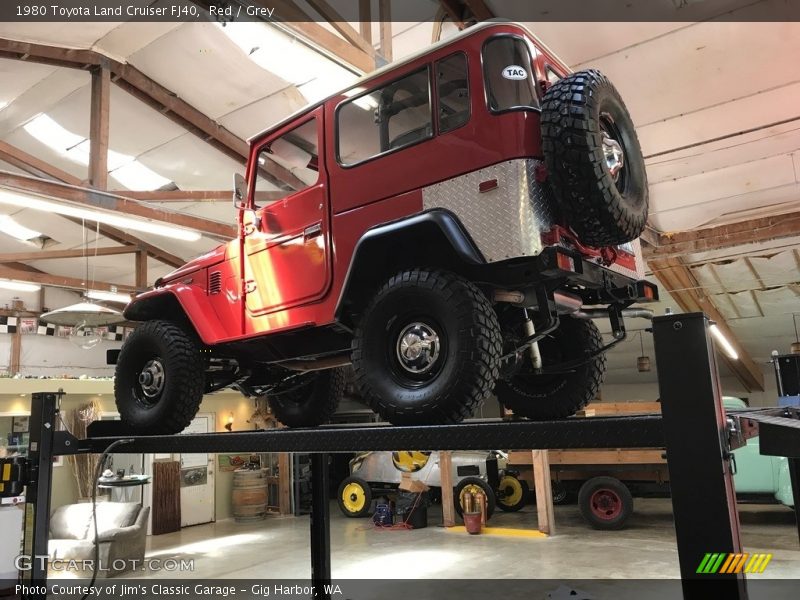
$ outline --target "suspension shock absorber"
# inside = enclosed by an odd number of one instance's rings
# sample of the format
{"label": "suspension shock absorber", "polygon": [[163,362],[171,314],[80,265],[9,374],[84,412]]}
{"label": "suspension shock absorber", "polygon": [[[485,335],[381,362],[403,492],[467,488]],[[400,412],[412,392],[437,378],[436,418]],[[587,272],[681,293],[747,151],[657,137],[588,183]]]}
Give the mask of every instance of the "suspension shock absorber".
{"label": "suspension shock absorber", "polygon": [[[529,344],[530,357],[534,370],[537,371],[542,368],[542,359],[538,343],[539,342],[535,341]],[[523,328],[526,339],[527,338],[533,337],[536,333],[534,324],[532,319],[531,319],[527,308],[523,308],[524,319],[523,324]]]}

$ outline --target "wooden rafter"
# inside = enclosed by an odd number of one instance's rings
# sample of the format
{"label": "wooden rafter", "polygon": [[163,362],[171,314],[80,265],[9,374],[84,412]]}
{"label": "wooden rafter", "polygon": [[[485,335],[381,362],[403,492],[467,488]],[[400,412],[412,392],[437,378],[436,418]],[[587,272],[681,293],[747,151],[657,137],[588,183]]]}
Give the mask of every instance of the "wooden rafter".
{"label": "wooden rafter", "polygon": [[176,268],[183,266],[187,261],[158,247],[117,228],[113,227],[109,225],[86,222],[70,217],[63,217],[67,220],[93,231],[97,230],[103,236],[115,242],[142,249],[150,256],[166,265]]}
{"label": "wooden rafter", "polygon": [[658,234],[644,249],[645,258],[663,258],[708,251],[730,248],[749,243],[760,243],[789,237],[800,236],[800,211],[789,213],[752,219],[745,221],[681,232]]}
{"label": "wooden rafter", "polygon": [[[26,43],[0,38],[0,57],[55,65],[69,68],[86,69],[105,66],[109,69],[112,83],[125,90],[239,163],[247,159],[249,146],[246,142],[163,86],[159,84],[131,65],[119,62],[91,50],[76,50],[40,44]],[[298,189],[305,186],[289,171],[271,160],[264,167],[266,178],[275,185]]]}
{"label": "wooden rafter", "polygon": [[704,292],[688,266],[679,258],[668,258],[664,259],[650,259],[648,263],[654,275],[677,303],[683,311],[689,312],[702,311],[714,322],[738,354],[738,359],[733,359],[721,351],[720,355],[748,391],[764,391],[764,379],[763,372],[738,340],[722,314],[708,295]]}
{"label": "wooden rafter", "polygon": [[494,18],[493,12],[489,9],[484,0],[464,0],[464,4],[469,8],[475,18],[480,21],[488,20]]}
{"label": "wooden rafter", "polygon": [[87,207],[109,211],[171,224],[177,227],[189,228],[213,237],[228,239],[236,237],[237,231],[235,226],[213,221],[199,217],[173,212],[143,204],[138,201],[95,189],[68,185],[63,183],[0,171],[0,187],[19,192],[26,192],[66,201]]}
{"label": "wooden rafter", "polygon": [[48,177],[72,185],[82,185],[81,179],[53,166],[48,163],[37,158],[12,145],[0,140],[0,159],[26,172],[38,177]]}
{"label": "wooden rafter", "polygon": [[375,51],[371,44],[354,28],[329,4],[327,0],[306,0],[309,5],[318,13],[329,22],[336,31],[349,42],[371,57],[374,57]]}
{"label": "wooden rafter", "polygon": [[373,71],[375,67],[375,60],[373,55],[354,45],[345,39],[326,29],[317,23],[290,0],[253,0],[255,4],[268,8],[274,8],[276,13],[282,19],[281,24],[299,35],[315,47],[332,57],[356,68],[365,73]]}
{"label": "wooden rafter", "polygon": [[460,29],[464,29],[465,25],[463,17],[464,6],[457,0],[440,0],[439,3],[446,14],[453,23]]}
{"label": "wooden rafter", "polygon": [[380,52],[383,58],[388,62],[393,61],[393,47],[392,24],[391,0],[378,0],[380,28]]}
{"label": "wooden rafter", "polygon": [[90,186],[103,190],[107,190],[108,170],[109,131],[110,111],[110,95],[111,91],[110,72],[105,64],[92,69],[91,82],[90,115],[90,153],[88,169]]}
{"label": "wooden rafter", "polygon": [[[168,190],[166,191],[156,190],[154,191],[145,191],[141,192],[129,191],[124,192],[125,197],[141,201],[150,202],[231,202],[233,195],[232,190]],[[258,191],[258,198],[260,202],[269,202],[286,197],[286,192],[264,192]]]}
{"label": "wooden rafter", "polygon": [[130,254],[140,251],[139,247],[133,246],[118,246],[116,247],[104,247],[87,249],[55,250],[42,250],[26,252],[6,253],[0,253],[0,263],[8,263],[28,261],[57,259],[78,258],[98,256],[106,256]]}
{"label": "wooden rafter", "polygon": [[[31,282],[54,287],[60,287],[85,291],[87,284],[83,279],[70,277],[61,276],[9,267],[8,265],[0,265],[0,278]],[[122,284],[115,284],[99,281],[93,281],[91,285],[93,289],[103,291],[110,291],[124,293],[131,293],[136,291],[134,287]]]}
{"label": "wooden rafter", "polygon": [[372,32],[371,9],[371,0],[359,0],[359,31],[361,36],[368,44],[372,45]]}

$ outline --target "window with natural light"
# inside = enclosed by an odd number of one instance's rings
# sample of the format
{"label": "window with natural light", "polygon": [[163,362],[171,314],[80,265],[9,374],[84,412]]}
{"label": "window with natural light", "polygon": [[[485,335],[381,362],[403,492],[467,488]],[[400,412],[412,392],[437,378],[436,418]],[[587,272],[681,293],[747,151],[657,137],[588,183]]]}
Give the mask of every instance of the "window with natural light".
{"label": "window with natural light", "polygon": [[[91,145],[89,140],[67,130],[46,114],[41,114],[24,125],[24,129],[31,135],[39,141],[60,154],[79,164],[88,165],[90,158],[90,149]],[[107,157],[109,173],[115,180],[128,189],[136,191],[151,191],[172,184],[170,180],[160,175],[142,163],[132,156],[109,150]]]}
{"label": "window with natural light", "polygon": [[315,102],[324,98],[357,79],[355,74],[322,55],[295,38],[268,24],[267,23],[238,23],[216,24],[234,44],[238,46],[252,61],[265,70],[297,87],[307,101]]}
{"label": "window with natural light", "polygon": [[7,215],[0,215],[0,232],[15,238],[21,241],[29,241],[42,236],[41,232],[36,231],[26,227],[16,222],[14,219]]}

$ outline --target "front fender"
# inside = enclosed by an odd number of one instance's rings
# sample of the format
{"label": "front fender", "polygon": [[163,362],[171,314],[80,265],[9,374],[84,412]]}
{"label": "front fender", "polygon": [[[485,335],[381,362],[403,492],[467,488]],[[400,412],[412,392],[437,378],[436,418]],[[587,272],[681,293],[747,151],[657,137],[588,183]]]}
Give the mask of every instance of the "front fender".
{"label": "front fender", "polygon": [[214,310],[209,303],[205,290],[199,286],[179,282],[142,293],[132,300],[124,310],[124,316],[130,321],[144,321],[158,319],[188,322],[205,345],[212,345],[227,337],[227,333]]}

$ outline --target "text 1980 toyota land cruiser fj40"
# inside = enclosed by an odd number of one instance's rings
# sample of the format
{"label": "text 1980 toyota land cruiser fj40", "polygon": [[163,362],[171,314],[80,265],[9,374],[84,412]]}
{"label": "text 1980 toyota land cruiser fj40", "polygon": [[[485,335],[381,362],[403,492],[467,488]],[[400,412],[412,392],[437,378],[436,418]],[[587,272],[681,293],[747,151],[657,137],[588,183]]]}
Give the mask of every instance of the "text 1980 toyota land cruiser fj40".
{"label": "text 1980 toyota land cruiser fj40", "polygon": [[[517,415],[537,419],[568,417],[596,395],[605,371],[604,350],[625,337],[621,310],[635,302],[657,299],[657,289],[643,280],[637,239],[646,224],[648,201],[645,168],[631,118],[610,80],[594,69],[573,73],[523,26],[494,22],[478,25],[415,56],[376,71],[345,90],[299,112],[252,139],[246,178],[237,178],[235,197],[240,236],[162,278],[126,306],[125,317],[142,323],[129,335],[116,359],[115,397],[122,419],[141,433],[174,433],[187,426],[205,394],[231,385],[249,395],[266,394],[277,417],[287,426],[313,426],[326,421],[335,409],[345,383],[341,366],[352,363],[360,395],[384,418],[394,424],[446,424],[466,418],[492,393]],[[606,346],[591,318],[603,313],[611,320],[614,340]],[[280,174],[286,197],[277,200],[264,188]]]}

